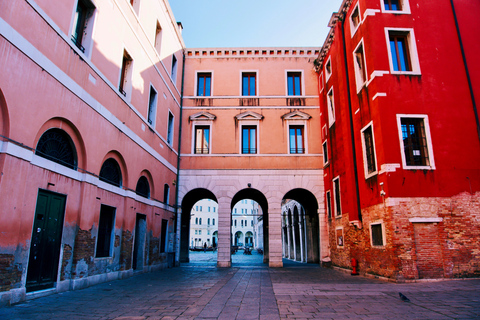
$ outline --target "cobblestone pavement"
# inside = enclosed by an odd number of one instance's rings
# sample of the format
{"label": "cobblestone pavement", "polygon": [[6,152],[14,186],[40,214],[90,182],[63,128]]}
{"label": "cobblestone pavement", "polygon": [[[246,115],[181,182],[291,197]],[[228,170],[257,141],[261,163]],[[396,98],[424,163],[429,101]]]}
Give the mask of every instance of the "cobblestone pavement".
{"label": "cobblestone pavement", "polygon": [[[278,269],[257,266],[224,268],[217,268],[206,264],[196,263],[182,265],[182,267],[135,275],[128,279],[101,284],[81,290],[55,294],[0,309],[0,319],[106,319],[129,320],[156,319],[266,319],[467,319],[480,319],[480,279],[397,284],[359,277],[354,277],[340,271],[284,261],[286,267]],[[411,302],[404,302],[399,297],[399,291],[409,298]]]}

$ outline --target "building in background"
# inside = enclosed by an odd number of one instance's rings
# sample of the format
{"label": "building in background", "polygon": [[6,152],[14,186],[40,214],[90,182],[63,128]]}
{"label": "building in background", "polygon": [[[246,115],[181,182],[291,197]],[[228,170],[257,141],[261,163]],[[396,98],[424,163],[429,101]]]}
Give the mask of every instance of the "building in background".
{"label": "building in background", "polygon": [[167,1],[121,1],[73,0],[61,2],[22,0],[0,2],[0,171],[0,202],[3,208],[0,215],[0,304],[16,303],[41,290],[56,292],[79,289],[101,282],[128,277],[135,271],[147,271],[173,266],[175,220],[174,209],[178,157],[181,91],[184,46],[179,25],[175,21]]}
{"label": "building in background", "polygon": [[431,2],[412,0],[361,0],[343,2],[339,12],[334,14],[330,22],[331,31],[315,63],[318,73],[322,122],[321,139],[323,147],[325,196],[329,234],[330,257],[334,266],[350,268],[352,258],[358,260],[360,272],[399,280],[425,278],[450,278],[478,276],[480,272],[480,224],[480,137],[477,104],[480,99],[480,63],[476,57],[480,44],[474,30],[480,29],[480,3],[456,1]]}

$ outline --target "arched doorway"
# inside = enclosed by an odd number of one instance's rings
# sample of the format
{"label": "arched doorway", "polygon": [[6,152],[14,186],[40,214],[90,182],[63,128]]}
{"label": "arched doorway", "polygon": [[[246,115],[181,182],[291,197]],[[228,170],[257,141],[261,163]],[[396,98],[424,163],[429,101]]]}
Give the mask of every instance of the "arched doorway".
{"label": "arched doorway", "polygon": [[[204,239],[197,233],[197,238],[193,237],[193,243],[190,232],[192,213],[192,209],[196,209],[195,206],[197,202],[203,199],[209,199],[215,202],[218,202],[215,196],[211,191],[201,188],[194,189],[187,193],[183,198],[181,206],[182,210],[180,225],[180,254],[179,261],[182,263],[186,263],[190,262],[189,255],[189,250],[193,244],[195,248],[205,245],[203,244],[209,242],[208,246],[212,245],[213,241],[212,237],[215,238],[216,243],[218,243],[218,237],[213,237],[213,231],[211,236],[206,233]],[[209,221],[199,215],[193,218],[196,219],[198,226],[207,225]],[[219,222],[210,219],[210,226]],[[203,212],[203,207],[201,212],[199,207],[197,213]],[[196,229],[201,231],[201,228]]]}

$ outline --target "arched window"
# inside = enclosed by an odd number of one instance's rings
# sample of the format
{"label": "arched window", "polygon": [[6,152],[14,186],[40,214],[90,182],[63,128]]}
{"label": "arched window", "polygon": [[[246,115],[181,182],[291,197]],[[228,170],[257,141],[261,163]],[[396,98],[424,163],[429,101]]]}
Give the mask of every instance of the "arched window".
{"label": "arched window", "polygon": [[76,150],[71,138],[66,132],[62,130],[57,128],[53,128],[46,131],[41,137],[38,142],[36,149],[35,154],[70,168],[76,170],[77,166],[77,157]]}
{"label": "arched window", "polygon": [[120,168],[116,160],[112,158],[108,158],[103,164],[101,168],[99,176],[100,180],[118,187],[122,187],[122,177]]}
{"label": "arched window", "polygon": [[202,222],[202,218],[199,218],[199,223],[201,226]]}
{"label": "arched window", "polygon": [[138,181],[136,187],[136,192],[137,194],[146,198],[150,198],[150,188],[148,180],[145,176],[141,176]]}

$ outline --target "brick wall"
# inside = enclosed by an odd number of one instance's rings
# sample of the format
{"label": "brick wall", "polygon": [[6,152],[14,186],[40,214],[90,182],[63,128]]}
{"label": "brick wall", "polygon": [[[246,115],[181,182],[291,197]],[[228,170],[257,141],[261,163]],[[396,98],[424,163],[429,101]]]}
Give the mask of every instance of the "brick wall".
{"label": "brick wall", "polygon": [[[94,269],[94,265],[93,260],[95,252],[95,245],[96,237],[92,236],[92,229],[86,230],[78,229],[77,234],[75,240],[75,248],[73,257],[72,276],[74,278],[81,278],[90,275],[91,273],[90,271]],[[88,269],[82,268],[77,268],[81,260],[87,263]]]}
{"label": "brick wall", "polygon": [[7,291],[15,287],[15,285],[21,283],[22,272],[22,268],[17,265],[14,261],[14,254],[0,254],[0,292]]}
{"label": "brick wall", "polygon": [[120,270],[128,270],[132,268],[132,260],[133,240],[133,236],[130,230],[123,230],[122,233],[122,239],[120,255]]}

